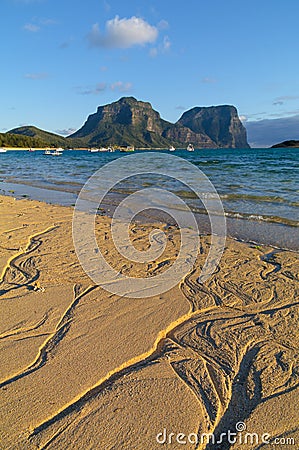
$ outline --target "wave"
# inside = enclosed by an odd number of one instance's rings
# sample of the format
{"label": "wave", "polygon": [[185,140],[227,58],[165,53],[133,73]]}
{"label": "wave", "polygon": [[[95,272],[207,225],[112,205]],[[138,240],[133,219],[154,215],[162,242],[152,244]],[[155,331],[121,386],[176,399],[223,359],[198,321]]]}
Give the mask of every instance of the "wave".
{"label": "wave", "polygon": [[[279,196],[230,193],[219,195],[224,202],[225,212],[226,217],[233,219],[238,219],[263,222],[268,222],[295,227],[299,227],[299,221],[294,219],[293,217],[297,218],[292,210],[291,218],[283,217],[277,214],[278,208],[273,207],[271,212],[274,214],[256,213],[251,213],[238,211],[239,207],[234,208],[233,201],[242,201],[250,203],[259,203],[262,210],[262,203],[268,203],[279,204],[294,208],[299,207],[299,202],[291,201]],[[29,186],[45,189],[53,192],[54,191],[77,194],[80,190],[82,183],[74,181],[51,181],[47,180],[47,183],[41,181],[37,182],[16,180],[13,176],[7,181],[20,185]],[[190,209],[195,213],[207,215],[207,213],[202,204],[198,204],[197,196],[192,190],[178,189],[171,189],[175,195],[184,198]],[[127,186],[123,188],[114,187],[107,198],[107,202],[113,204],[117,205],[119,201],[120,197],[124,197],[133,193],[136,189]],[[145,179],[141,185],[143,187],[149,187],[153,184]],[[169,205],[170,209],[178,209],[172,205]],[[29,190],[29,195],[34,195]],[[284,208],[284,213],[289,211]],[[51,193],[51,198],[54,196]]]}
{"label": "wave", "polygon": [[274,203],[284,203],[290,206],[299,207],[299,202],[295,202],[291,201],[279,196],[260,195],[246,194],[239,194],[236,193],[232,194],[223,194],[219,196],[223,200],[249,200],[254,202],[263,203],[261,202]]}
{"label": "wave", "polygon": [[[224,214],[228,218],[245,220],[263,222],[273,223],[295,227],[299,227],[299,221],[294,220],[278,216],[273,215],[259,214],[251,214],[242,212],[232,211],[228,211],[226,210]],[[202,208],[195,208],[191,206],[190,208],[193,212],[201,214],[208,214],[206,210]]]}
{"label": "wave", "polygon": [[224,162],[220,160],[204,160],[202,161],[196,161],[192,162],[197,166],[206,165],[216,165],[221,164]]}
{"label": "wave", "polygon": [[275,223],[283,225],[287,225],[293,227],[299,227],[299,221],[289,219],[277,216],[269,215],[262,215],[250,214],[235,212],[226,211],[225,214],[228,217],[238,219],[252,220],[256,221],[267,222]]}

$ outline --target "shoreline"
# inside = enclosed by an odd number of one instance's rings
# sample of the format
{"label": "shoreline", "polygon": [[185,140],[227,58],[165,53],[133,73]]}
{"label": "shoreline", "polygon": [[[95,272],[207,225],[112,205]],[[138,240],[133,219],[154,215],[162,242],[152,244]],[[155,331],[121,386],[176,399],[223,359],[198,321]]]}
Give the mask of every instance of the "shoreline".
{"label": "shoreline", "polygon": [[[271,245],[276,248],[293,251],[299,251],[299,227],[286,224],[262,220],[249,219],[248,217],[235,217],[239,213],[226,213],[227,231],[229,237],[245,242],[253,242],[259,245]],[[74,207],[78,194],[70,189],[67,191],[65,187],[60,190],[52,188],[37,187],[29,184],[15,182],[11,183],[2,181],[0,184],[0,193],[3,195],[20,199],[25,198],[59,206],[69,206]],[[112,193],[109,197],[107,202],[102,204],[104,210],[107,215],[111,217],[116,207],[123,196],[117,193]],[[207,214],[195,211],[194,214],[201,230],[203,234],[208,234],[210,230],[210,223]],[[161,219],[156,209],[154,214],[145,213],[140,215],[140,220],[147,222],[154,222]],[[162,213],[161,218],[166,220]]]}
{"label": "shoreline", "polygon": [[[57,147],[53,147],[49,146],[47,147],[40,148],[32,147],[1,147],[4,149],[8,151],[30,151],[28,150],[37,151],[44,151],[48,149],[53,149],[53,150]],[[162,147],[136,147],[135,150],[138,151],[155,151],[155,150],[159,151],[164,150],[164,151],[169,149]],[[88,151],[93,147],[85,147],[79,148],[76,147],[72,148],[68,148],[62,149],[65,151]],[[182,150],[186,150],[186,149],[182,147],[183,148],[178,148],[176,149],[177,151]],[[214,150],[218,150],[220,149],[216,147]],[[211,150],[211,147],[207,149]]]}

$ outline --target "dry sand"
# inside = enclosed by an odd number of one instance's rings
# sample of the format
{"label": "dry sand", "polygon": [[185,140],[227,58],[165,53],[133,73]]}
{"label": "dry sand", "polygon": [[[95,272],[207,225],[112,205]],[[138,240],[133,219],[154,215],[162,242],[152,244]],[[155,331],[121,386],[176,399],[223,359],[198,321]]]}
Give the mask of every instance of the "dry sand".
{"label": "dry sand", "polygon": [[[299,420],[298,398],[299,376],[298,287],[299,273],[298,254],[229,240],[217,272],[203,285],[196,282],[209,248],[209,237],[201,239],[201,252],[194,270],[176,287],[164,294],[147,299],[131,299],[110,294],[92,283],[80,266],[73,247],[71,232],[72,209],[2,196],[0,200],[0,282],[0,355],[1,449],[130,449],[151,450],[160,448],[255,449],[286,448],[282,443],[274,445],[273,439],[294,439],[295,444],[287,448],[299,448]],[[109,232],[110,218],[97,217],[97,240],[105,251],[107,260],[123,273],[152,276],[166,269],[176,258],[179,242],[179,231],[174,227],[159,226],[167,233],[168,244],[162,258],[145,267],[122,260],[116,255]],[[203,433],[214,433],[217,439],[228,430],[235,431],[237,422],[244,422],[248,432],[258,434],[259,443],[195,445],[194,440]],[[131,238],[138,249],[148,248],[148,234],[156,225],[133,225]],[[165,429],[172,444],[159,444],[155,437]],[[271,435],[272,444],[261,443],[262,433]],[[184,433],[178,439],[187,443],[179,444],[176,440],[178,433]],[[244,438],[245,430],[238,438]]]}

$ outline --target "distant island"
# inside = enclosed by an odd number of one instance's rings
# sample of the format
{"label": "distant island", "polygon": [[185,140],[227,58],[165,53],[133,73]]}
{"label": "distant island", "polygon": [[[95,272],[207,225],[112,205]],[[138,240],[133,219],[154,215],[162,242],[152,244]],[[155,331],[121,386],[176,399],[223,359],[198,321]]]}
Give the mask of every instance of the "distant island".
{"label": "distant island", "polygon": [[83,126],[77,131],[69,136],[65,137],[45,131],[33,126],[23,126],[0,134],[0,146],[27,147],[47,147],[84,148],[97,147],[110,145],[117,146],[133,146],[146,149],[155,148],[166,148],[173,146],[184,149],[190,142],[196,148],[250,148],[247,139],[246,130],[239,118],[236,107],[229,105],[225,105],[205,107],[195,107],[185,112],[175,124],[161,118],[159,113],[153,109],[150,103],[137,100],[133,97],[123,97],[117,101],[97,108],[97,112],[89,116]]}
{"label": "distant island", "polygon": [[274,145],[270,148],[299,148],[299,140],[288,140]]}

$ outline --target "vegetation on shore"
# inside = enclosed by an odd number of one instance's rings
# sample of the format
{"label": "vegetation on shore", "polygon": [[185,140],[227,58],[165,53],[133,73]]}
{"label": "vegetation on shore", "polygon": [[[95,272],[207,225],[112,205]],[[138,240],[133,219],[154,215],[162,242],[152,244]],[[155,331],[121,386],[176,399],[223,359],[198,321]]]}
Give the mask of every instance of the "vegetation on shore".
{"label": "vegetation on shore", "polygon": [[270,148],[299,148],[299,140],[288,140],[274,145]]}
{"label": "vegetation on shore", "polygon": [[[44,147],[42,148],[51,147],[55,148],[60,147],[66,148],[81,147],[89,147],[84,139],[76,139],[68,138],[49,132],[40,129],[34,126],[24,126],[22,127],[16,128],[9,131],[10,135],[14,136],[13,140],[16,144],[11,146],[18,147]],[[25,141],[22,140],[26,137],[29,137],[34,140],[32,145],[27,145]],[[4,136],[8,135],[7,132]]]}
{"label": "vegetation on shore", "polygon": [[19,135],[8,133],[0,133],[0,147],[5,147],[28,148],[32,148],[30,147],[37,148],[43,148],[48,146],[48,144],[40,139],[38,138],[31,137],[24,135]]}
{"label": "vegetation on shore", "polygon": [[10,130],[9,134],[10,133],[20,136],[28,136],[33,138],[37,140],[45,146],[50,146],[57,147],[64,146],[65,142],[65,138],[57,135],[40,129],[34,126],[24,126]]}

